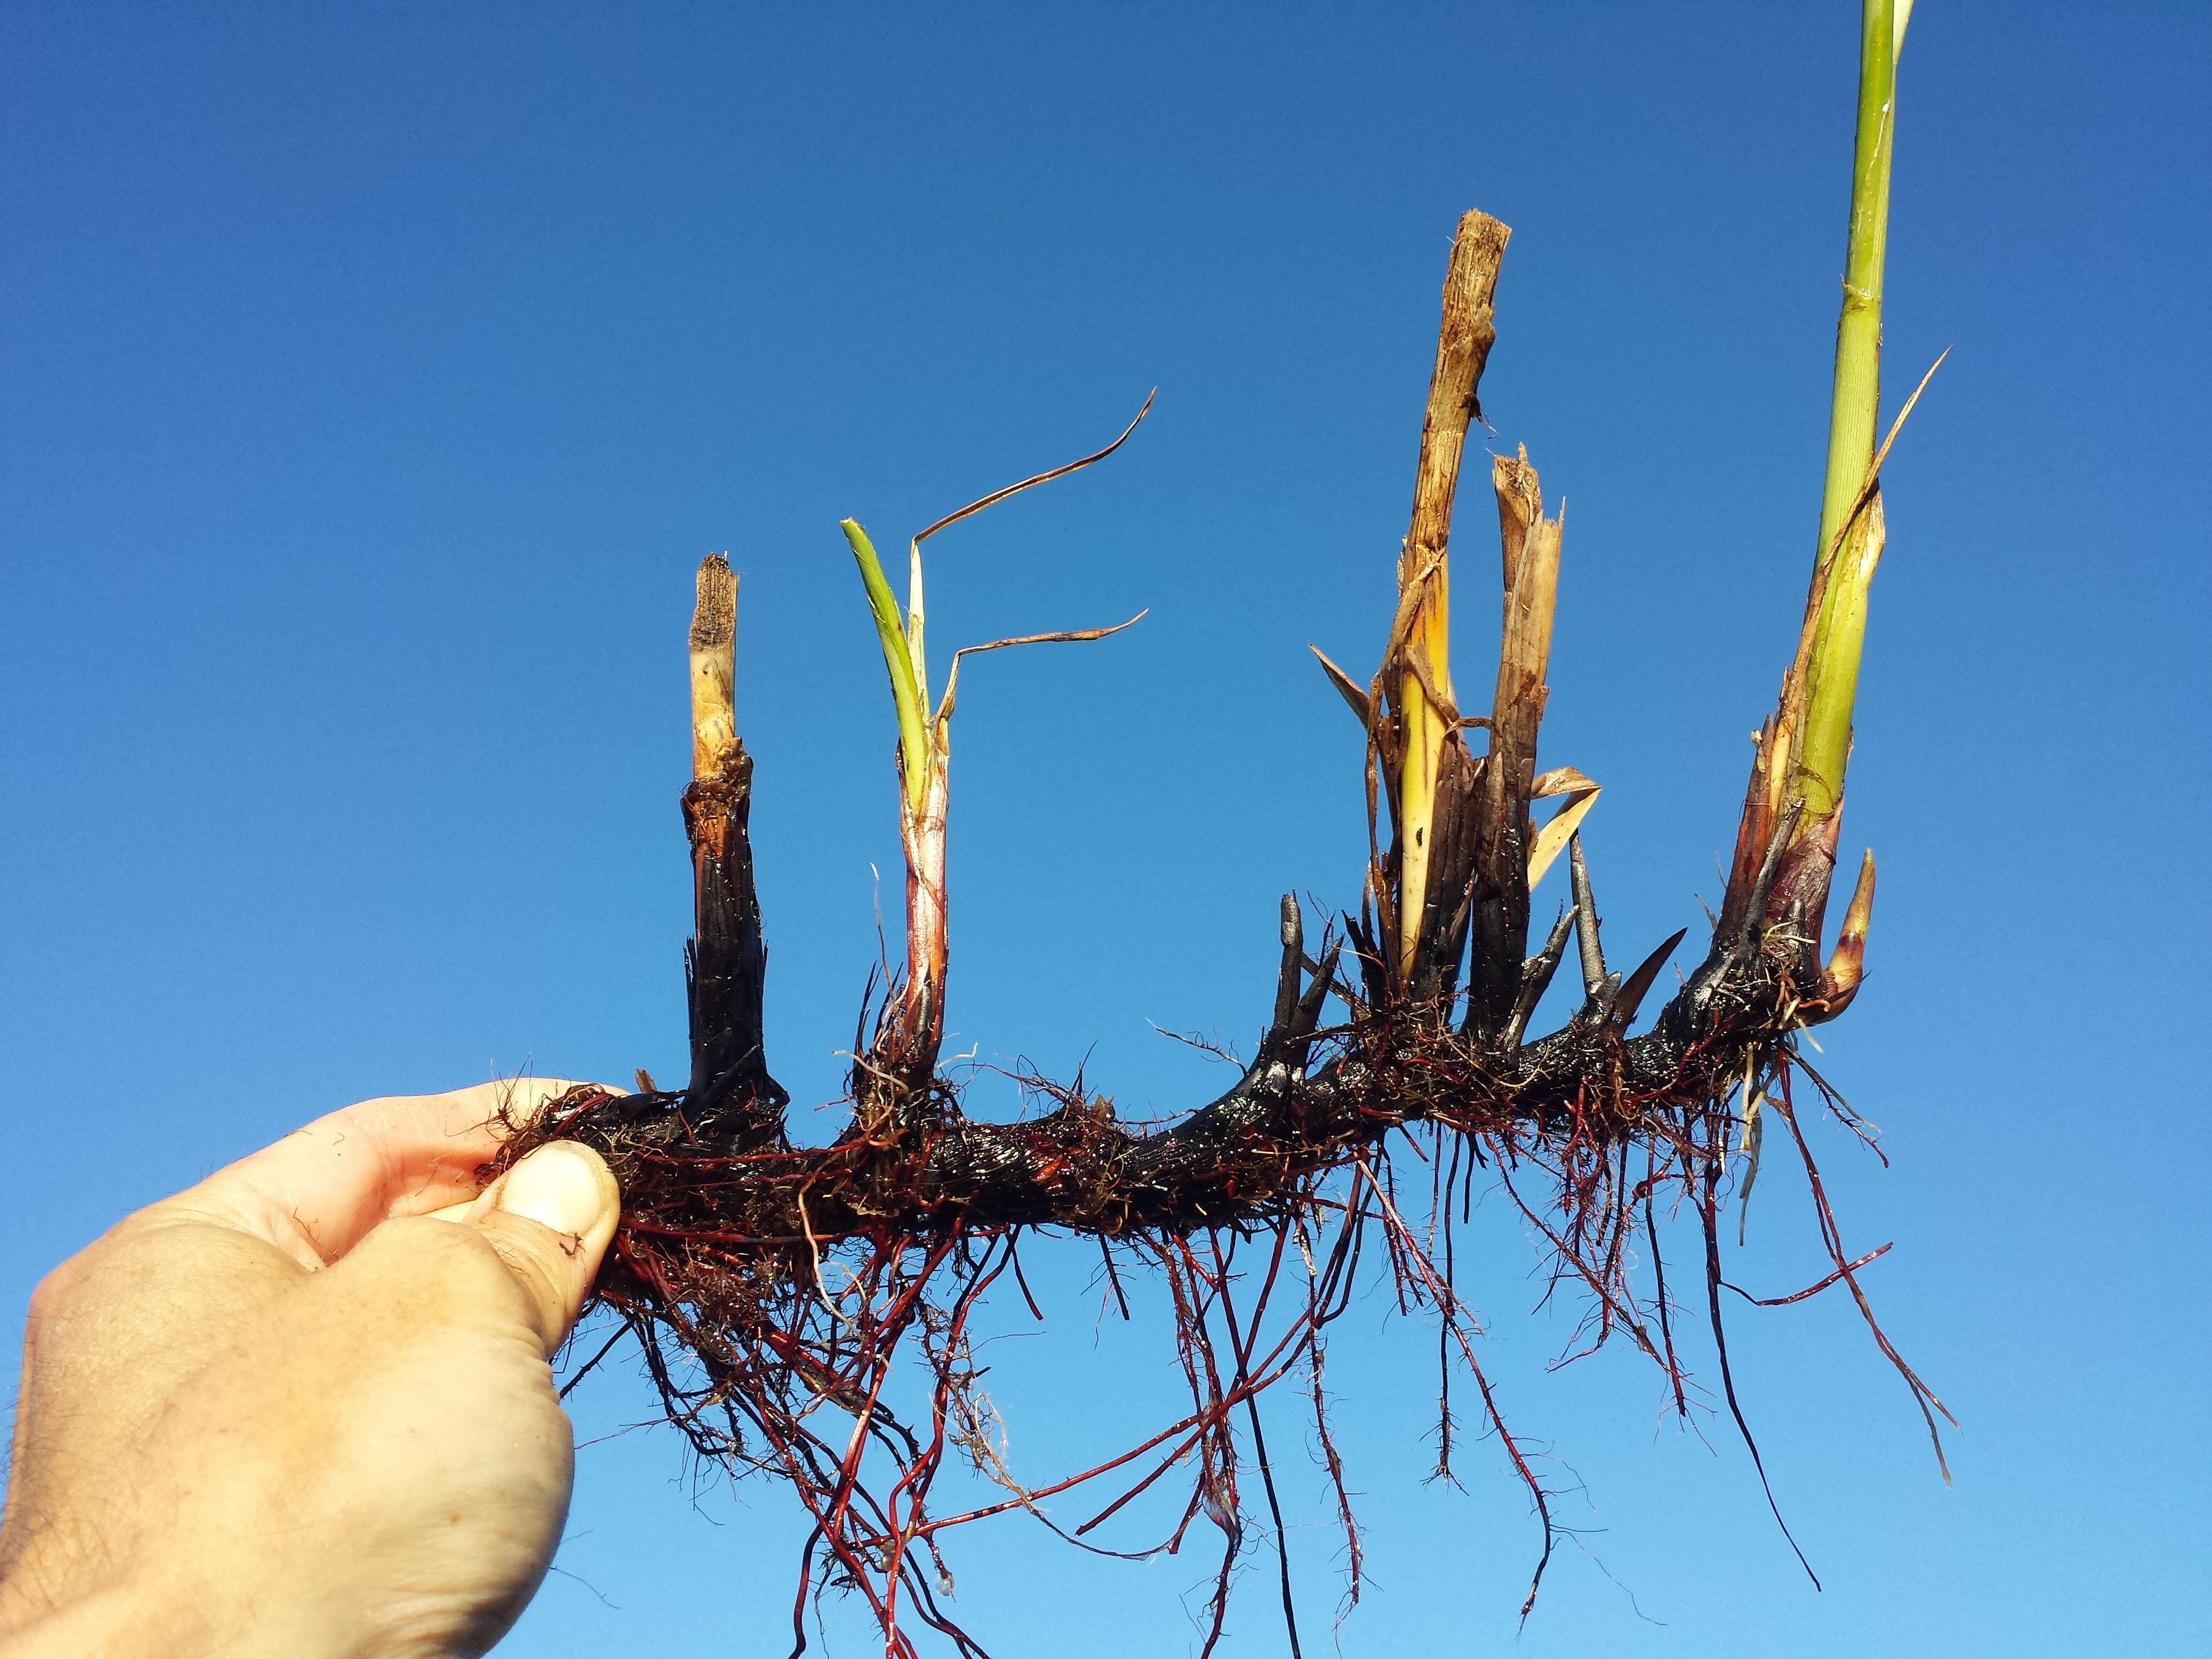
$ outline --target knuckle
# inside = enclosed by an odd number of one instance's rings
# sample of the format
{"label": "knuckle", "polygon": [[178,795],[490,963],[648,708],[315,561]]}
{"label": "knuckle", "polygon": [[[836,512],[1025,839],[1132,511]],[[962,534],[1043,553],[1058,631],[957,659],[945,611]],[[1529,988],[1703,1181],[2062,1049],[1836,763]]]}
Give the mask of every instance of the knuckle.
{"label": "knuckle", "polygon": [[573,1290],[566,1267],[568,1251],[574,1248],[573,1241],[533,1222],[507,1218],[507,1224],[485,1230],[481,1236],[489,1250],[501,1261],[513,1285],[529,1304],[532,1320],[542,1339],[550,1343],[564,1331],[571,1310]]}
{"label": "knuckle", "polygon": [[521,1324],[550,1343],[564,1329],[572,1299],[561,1247],[568,1242],[533,1222],[495,1212],[477,1223],[458,1223],[426,1217],[396,1218],[380,1226],[354,1255],[373,1271],[382,1267],[406,1282],[423,1316],[445,1322],[474,1322],[486,1316]]}
{"label": "knuckle", "polygon": [[498,1296],[509,1274],[475,1228],[428,1217],[393,1218],[377,1227],[346,1260],[360,1273],[393,1279],[406,1287],[406,1295],[445,1318]]}
{"label": "knuckle", "polygon": [[33,1326],[48,1325],[66,1316],[82,1283],[86,1270],[83,1261],[88,1252],[70,1258],[46,1273],[33,1288],[27,1307],[28,1322]]}

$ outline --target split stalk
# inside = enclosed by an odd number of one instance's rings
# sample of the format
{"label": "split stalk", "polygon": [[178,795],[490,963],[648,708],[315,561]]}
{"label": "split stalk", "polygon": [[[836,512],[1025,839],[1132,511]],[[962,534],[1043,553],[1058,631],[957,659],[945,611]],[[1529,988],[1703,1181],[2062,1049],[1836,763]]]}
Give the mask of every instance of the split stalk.
{"label": "split stalk", "polygon": [[1410,986],[1424,938],[1453,929],[1453,915],[1431,914],[1431,897],[1455,904],[1461,895],[1443,892],[1431,877],[1442,851],[1437,839],[1471,780],[1449,669],[1449,595],[1448,549],[1456,487],[1468,425],[1480,415],[1478,387],[1495,335],[1493,301],[1498,271],[1510,233],[1508,226],[1473,210],[1460,221],[1443,289],[1442,321],[1421,435],[1410,526],[1398,562],[1399,616],[1382,676],[1395,726],[1383,752],[1396,762],[1392,799],[1399,840],[1395,946],[1398,978]]}

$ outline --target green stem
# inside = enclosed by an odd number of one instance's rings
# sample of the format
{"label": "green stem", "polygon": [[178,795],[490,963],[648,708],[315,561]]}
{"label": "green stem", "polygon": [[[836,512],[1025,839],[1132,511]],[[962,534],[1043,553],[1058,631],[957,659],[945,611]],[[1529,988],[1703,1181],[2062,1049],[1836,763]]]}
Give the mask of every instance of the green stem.
{"label": "green stem", "polygon": [[848,518],[840,526],[855,556],[883,651],[895,702],[908,806],[911,811],[920,811],[928,780],[931,755],[923,690],[918,683],[899,605],[890,590],[872,544],[858,522]]}
{"label": "green stem", "polygon": [[1894,119],[1895,65],[1904,24],[1896,0],[1863,0],[1862,56],[1847,260],[1836,351],[1831,427],[1815,578],[1821,596],[1807,665],[1806,713],[1793,792],[1804,803],[1808,826],[1832,813],[1842,794],[1866,615],[1867,590],[1880,550],[1865,545],[1871,509],[1851,517],[1874,456],[1879,397],[1883,289]]}

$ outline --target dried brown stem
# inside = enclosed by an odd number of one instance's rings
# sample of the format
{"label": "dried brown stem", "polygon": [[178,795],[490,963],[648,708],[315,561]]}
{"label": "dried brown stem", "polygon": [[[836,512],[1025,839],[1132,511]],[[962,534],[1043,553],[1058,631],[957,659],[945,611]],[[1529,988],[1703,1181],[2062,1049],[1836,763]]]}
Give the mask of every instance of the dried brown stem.
{"label": "dried brown stem", "polygon": [[739,746],[733,715],[734,647],[738,580],[723,554],[713,554],[702,562],[696,578],[696,601],[690,635],[694,778],[705,782],[720,779],[732,766]]}
{"label": "dried brown stem", "polygon": [[1510,1018],[1521,986],[1529,923],[1528,875],[1534,833],[1529,819],[1538,733],[1548,696],[1547,681],[1561,547],[1563,520],[1544,515],[1539,477],[1522,449],[1516,458],[1495,458],[1492,482],[1498,502],[1504,592],[1498,667],[1491,718],[1491,743],[1473,806],[1469,836],[1474,859],[1468,1016],[1472,1031],[1487,1036],[1502,1030]]}
{"label": "dried brown stem", "polygon": [[1493,300],[1510,228],[1477,210],[1460,221],[1443,293],[1441,324],[1419,445],[1409,528],[1398,562],[1401,623],[1394,629],[1370,708],[1387,717],[1375,734],[1384,755],[1395,839],[1387,872],[1378,872],[1377,886],[1395,893],[1395,902],[1382,905],[1385,935],[1399,978],[1425,1005],[1448,993],[1462,933],[1467,849],[1457,837],[1461,805],[1474,785],[1474,766],[1460,735],[1449,666],[1449,594],[1448,546],[1468,426],[1480,416],[1479,385],[1495,337]]}
{"label": "dried brown stem", "polygon": [[692,1069],[687,1096],[700,1122],[726,1126],[733,1144],[750,1150],[779,1142],[787,1095],[768,1072],[764,1049],[763,1004],[765,953],[749,836],[752,763],[736,732],[732,719],[737,580],[724,556],[715,553],[702,562],[690,638],[695,776],[682,801],[694,873],[695,927],[686,962]]}

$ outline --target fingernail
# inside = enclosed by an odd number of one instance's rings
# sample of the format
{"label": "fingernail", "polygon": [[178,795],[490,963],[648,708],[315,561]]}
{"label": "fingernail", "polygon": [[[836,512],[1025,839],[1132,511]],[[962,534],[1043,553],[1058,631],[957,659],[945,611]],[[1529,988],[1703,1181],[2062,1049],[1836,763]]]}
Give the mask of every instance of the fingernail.
{"label": "fingernail", "polygon": [[566,1142],[553,1142],[533,1151],[515,1164],[502,1183],[495,1206],[501,1211],[530,1218],[561,1233],[581,1236],[591,1231],[605,1206],[605,1184],[599,1162],[590,1152]]}

